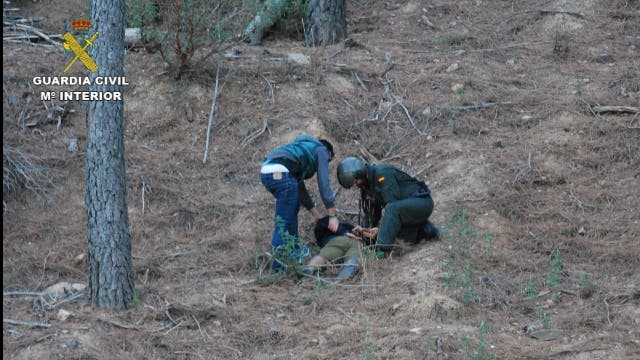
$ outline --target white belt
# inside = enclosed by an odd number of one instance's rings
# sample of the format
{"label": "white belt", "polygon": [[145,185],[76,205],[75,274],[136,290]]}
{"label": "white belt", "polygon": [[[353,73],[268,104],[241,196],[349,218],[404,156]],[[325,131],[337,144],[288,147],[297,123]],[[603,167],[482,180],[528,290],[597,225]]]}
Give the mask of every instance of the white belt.
{"label": "white belt", "polygon": [[284,165],[280,164],[266,164],[261,167],[261,173],[264,174],[269,174],[279,172],[284,173],[284,172],[288,173],[289,171]]}

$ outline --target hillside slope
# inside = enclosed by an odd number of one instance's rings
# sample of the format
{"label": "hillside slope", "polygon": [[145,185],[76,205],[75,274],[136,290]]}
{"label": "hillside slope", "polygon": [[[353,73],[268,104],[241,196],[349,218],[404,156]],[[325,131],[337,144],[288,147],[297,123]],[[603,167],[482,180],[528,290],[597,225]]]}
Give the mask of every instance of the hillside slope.
{"label": "hillside slope", "polygon": [[[128,197],[137,292],[136,308],[123,312],[95,311],[68,292],[65,302],[44,297],[4,296],[3,318],[34,322],[48,320],[50,328],[3,324],[3,357],[12,359],[59,358],[108,359],[440,359],[634,359],[640,352],[640,114],[636,112],[605,112],[599,106],[640,107],[640,3],[636,1],[406,1],[393,2],[348,1],[348,43],[312,49],[278,32],[268,36],[261,47],[237,46],[241,56],[221,62],[224,81],[217,104],[208,163],[201,164],[216,67],[214,60],[200,74],[177,81],[166,72],[160,54],[127,51],[125,107]],[[358,280],[337,287],[314,279],[270,278],[263,272],[272,230],[273,197],[261,186],[257,171],[266,153],[303,132],[332,140],[338,158],[354,155],[390,163],[428,182],[437,205],[432,220],[446,231],[443,239],[410,247],[401,244],[390,258],[368,259]],[[3,291],[41,291],[60,282],[86,283],[86,220],[84,210],[85,110],[82,102],[73,103],[59,128],[44,116],[28,118],[44,108],[37,100],[41,89],[30,83],[33,76],[60,72],[67,60],[59,48],[3,42],[3,145],[30,155],[45,172],[38,184],[49,191],[39,195],[22,190],[15,196],[6,191],[3,236]],[[51,34],[59,33],[64,22],[83,14],[81,1],[43,0],[37,3],[15,1],[23,16],[44,19],[36,26]],[[337,199],[340,216],[357,222],[357,192],[341,190]],[[311,64],[298,66],[280,60],[292,52],[310,55]],[[300,212],[302,239],[312,241],[312,216]],[[67,150],[72,138],[80,144],[78,152]],[[187,120],[186,107],[194,109],[194,121]],[[71,313],[65,321],[57,317],[61,309]],[[317,193],[314,179],[307,186]]]}

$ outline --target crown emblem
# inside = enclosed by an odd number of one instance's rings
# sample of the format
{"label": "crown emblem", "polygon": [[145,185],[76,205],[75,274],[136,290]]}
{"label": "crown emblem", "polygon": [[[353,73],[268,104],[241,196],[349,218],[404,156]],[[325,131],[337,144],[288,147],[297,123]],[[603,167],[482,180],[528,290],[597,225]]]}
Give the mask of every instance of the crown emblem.
{"label": "crown emblem", "polygon": [[90,23],[92,22],[83,19],[79,19],[77,20],[72,22],[71,25],[72,29],[77,30],[84,31],[89,30],[92,24]]}

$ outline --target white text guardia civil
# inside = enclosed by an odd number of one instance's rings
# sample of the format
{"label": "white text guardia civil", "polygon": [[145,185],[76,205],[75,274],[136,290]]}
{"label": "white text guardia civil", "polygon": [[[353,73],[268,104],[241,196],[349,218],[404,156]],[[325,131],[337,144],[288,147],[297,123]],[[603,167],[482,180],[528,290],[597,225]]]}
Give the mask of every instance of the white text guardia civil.
{"label": "white text guardia civil", "polygon": [[[33,78],[33,85],[69,85],[73,86],[82,85],[91,85],[92,83],[90,77],[74,76],[37,76]],[[94,81],[95,85],[129,85],[125,77],[96,77]]]}

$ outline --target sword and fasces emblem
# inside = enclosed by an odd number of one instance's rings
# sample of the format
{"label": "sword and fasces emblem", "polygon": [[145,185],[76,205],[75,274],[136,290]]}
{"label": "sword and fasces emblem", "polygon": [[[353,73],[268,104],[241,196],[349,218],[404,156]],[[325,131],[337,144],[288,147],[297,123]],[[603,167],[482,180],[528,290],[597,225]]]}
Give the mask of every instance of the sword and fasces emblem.
{"label": "sword and fasces emblem", "polygon": [[[76,55],[66,67],[63,72],[67,73],[74,63],[79,59],[89,71],[94,72],[98,70],[98,66],[85,50],[90,46],[93,46],[93,41],[98,37],[99,33],[95,32],[90,38],[84,38],[85,43],[82,47],[70,32],[66,32],[63,36],[64,40],[64,48],[72,51]],[[91,22],[84,20],[79,20],[72,23],[71,28],[79,30],[88,30],[91,26]]]}

